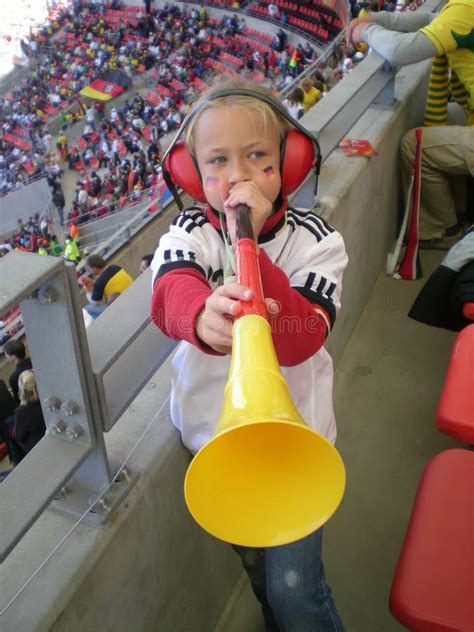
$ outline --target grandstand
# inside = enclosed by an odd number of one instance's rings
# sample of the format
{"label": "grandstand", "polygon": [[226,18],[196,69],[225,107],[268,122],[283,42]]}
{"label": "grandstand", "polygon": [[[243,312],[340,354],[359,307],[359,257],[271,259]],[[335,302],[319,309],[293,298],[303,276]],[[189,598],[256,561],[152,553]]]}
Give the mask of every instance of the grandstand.
{"label": "grandstand", "polygon": [[[149,324],[150,274],[137,275],[142,254],[152,252],[177,210],[161,177],[160,158],[190,105],[220,73],[244,75],[280,91],[284,98],[308,76],[328,89],[318,103],[306,112],[300,122],[319,136],[324,157],[316,210],[344,236],[350,261],[344,281],[343,307],[328,346],[336,368],[335,398],[339,432],[337,445],[347,468],[347,489],[341,506],[325,527],[325,561],[328,578],[348,632],[396,632],[402,628],[387,607],[391,586],[421,472],[434,455],[465,443],[462,436],[440,434],[433,425],[455,335],[411,321],[405,316],[428,276],[441,262],[442,252],[422,252],[423,278],[408,283],[385,276],[386,254],[392,246],[403,201],[400,193],[398,147],[403,133],[421,122],[429,63],[388,72],[377,54],[344,68],[343,22],[322,0],[308,2],[274,1],[287,22],[269,19],[267,1],[241,3],[219,0],[202,4],[152,2],[152,10],[167,27],[153,43],[143,32],[145,4],[93,1],[61,9],[49,34],[38,29],[39,51],[29,60],[28,73],[45,65],[35,86],[22,67],[18,84],[9,80],[0,96],[1,147],[19,177],[0,199],[0,313],[0,335],[17,339],[25,334],[37,376],[48,432],[26,459],[0,482],[0,586],[0,628],[3,632],[109,630],[140,632],[263,632],[262,616],[245,575],[229,546],[207,535],[192,520],[183,503],[182,483],[190,458],[169,418],[170,360],[175,344]],[[63,238],[72,225],[79,227],[81,255],[94,252],[129,271],[137,280],[85,330],[80,312],[86,298],[76,282],[85,261],[65,267],[59,257],[35,255],[43,214],[49,216],[48,235],[54,230]],[[455,595],[461,607],[446,603],[442,589],[436,600],[450,617],[465,606],[469,573],[461,562],[470,559],[469,540],[453,571],[444,553],[464,544],[462,528],[452,533],[459,515],[429,508],[445,528],[450,547],[438,547],[436,558],[452,585],[465,581]],[[131,82],[96,109],[82,90],[110,91],[115,83],[105,71],[125,72]],[[337,146],[343,137],[368,140],[376,149],[376,157],[347,157]],[[405,585],[417,596],[419,588],[399,571],[393,611],[403,613]],[[203,9],[207,18],[187,40],[173,39]],[[287,62],[308,44],[315,58],[300,60],[293,75]],[[418,545],[432,543],[434,528],[419,521]],[[64,193],[65,229],[51,197],[60,187]],[[23,123],[9,119],[15,102],[21,102]],[[429,584],[415,551],[416,578]],[[275,49],[280,28],[287,34],[283,52]],[[95,62],[115,36],[117,40],[99,67]],[[291,200],[294,205],[309,193],[306,182]],[[40,185],[50,194],[47,202],[38,203]],[[6,380],[12,368],[2,362],[0,376]],[[428,573],[436,588],[437,568],[432,563]],[[438,0],[427,0],[424,11],[436,10]],[[7,459],[0,461],[0,477],[10,467]],[[266,69],[263,55],[274,56],[274,64]],[[460,496],[466,488],[449,479]]]}

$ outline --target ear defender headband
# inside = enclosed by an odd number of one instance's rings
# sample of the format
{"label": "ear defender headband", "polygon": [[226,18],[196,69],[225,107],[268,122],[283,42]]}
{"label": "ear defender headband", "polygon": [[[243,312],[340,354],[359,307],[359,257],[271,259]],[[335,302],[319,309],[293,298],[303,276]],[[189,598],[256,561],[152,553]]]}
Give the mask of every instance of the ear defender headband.
{"label": "ear defender headband", "polygon": [[163,156],[162,165],[163,177],[175,200],[180,210],[184,209],[176,187],[181,188],[194,199],[202,203],[206,202],[201,177],[195,160],[180,139],[191,119],[195,117],[209,101],[229,96],[248,96],[267,103],[272,109],[288,121],[296,129],[290,129],[283,140],[280,152],[280,164],[282,188],[282,194],[286,196],[294,192],[302,183],[310,171],[314,168],[315,176],[315,198],[317,191],[318,180],[321,164],[321,152],[317,138],[305,128],[287,112],[285,108],[266,95],[247,89],[237,89],[233,88],[216,92],[207,99],[205,95],[189,111],[170,145]]}

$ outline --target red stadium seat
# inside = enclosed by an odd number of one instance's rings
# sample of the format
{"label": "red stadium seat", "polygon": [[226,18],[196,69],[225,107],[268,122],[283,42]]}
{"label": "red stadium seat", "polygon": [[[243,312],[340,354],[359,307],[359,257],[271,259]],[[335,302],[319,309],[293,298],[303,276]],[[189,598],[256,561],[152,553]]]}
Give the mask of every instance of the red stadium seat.
{"label": "red stadium seat", "polygon": [[473,393],[474,377],[474,323],[464,328],[457,336],[452,349],[447,372],[436,414],[436,424],[438,429],[459,440],[474,446],[474,397]]}
{"label": "red stadium seat", "polygon": [[474,628],[474,500],[473,491],[474,469],[474,453],[463,449],[446,450],[434,457],[425,468],[415,499],[407,531],[393,581],[390,597],[390,611],[399,622],[413,632],[471,632]]}

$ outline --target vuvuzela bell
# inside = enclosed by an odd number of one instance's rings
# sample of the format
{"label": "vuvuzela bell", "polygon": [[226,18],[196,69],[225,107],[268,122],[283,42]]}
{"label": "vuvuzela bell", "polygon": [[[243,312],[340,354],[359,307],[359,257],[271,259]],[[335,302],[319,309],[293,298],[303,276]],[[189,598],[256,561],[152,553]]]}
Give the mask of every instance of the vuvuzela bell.
{"label": "vuvuzela bell", "polygon": [[254,265],[258,275],[257,290],[260,294],[253,309],[258,313],[247,313],[234,322],[232,355],[220,421],[213,437],[196,455],[190,465],[185,480],[185,499],[191,514],[201,527],[219,539],[244,546],[265,547],[286,544],[302,538],[322,526],[336,510],[343,496],[345,485],[345,469],[339,453],[327,439],[307,426],[291,399],[275,353],[268,320],[261,313],[265,313],[254,241],[242,238],[238,243],[245,251],[243,257],[241,250],[237,263],[239,281],[255,290],[256,281],[242,270],[243,264]]}

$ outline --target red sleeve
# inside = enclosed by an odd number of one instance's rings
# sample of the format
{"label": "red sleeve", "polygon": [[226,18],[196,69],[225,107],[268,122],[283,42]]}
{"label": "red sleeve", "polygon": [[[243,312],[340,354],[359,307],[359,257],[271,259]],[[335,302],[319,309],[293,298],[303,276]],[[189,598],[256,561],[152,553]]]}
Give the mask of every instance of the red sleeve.
{"label": "red sleeve", "polygon": [[209,355],[222,355],[212,349],[198,338],[195,329],[195,321],[204,306],[207,299],[212,293],[211,289],[203,275],[197,270],[187,268],[183,269],[177,269],[170,271],[157,279],[153,290],[151,304],[151,321],[168,336],[177,340],[185,340]]}
{"label": "red sleeve", "polygon": [[[266,253],[260,248],[259,262],[264,296],[275,299],[280,304],[281,310],[278,315],[270,318],[273,340],[278,359],[281,366],[294,366],[301,363],[309,358],[322,347],[327,336],[329,320],[327,313],[321,306],[313,304],[296,290],[290,287],[289,279],[282,270],[273,264]],[[321,313],[316,313],[316,309]]]}

